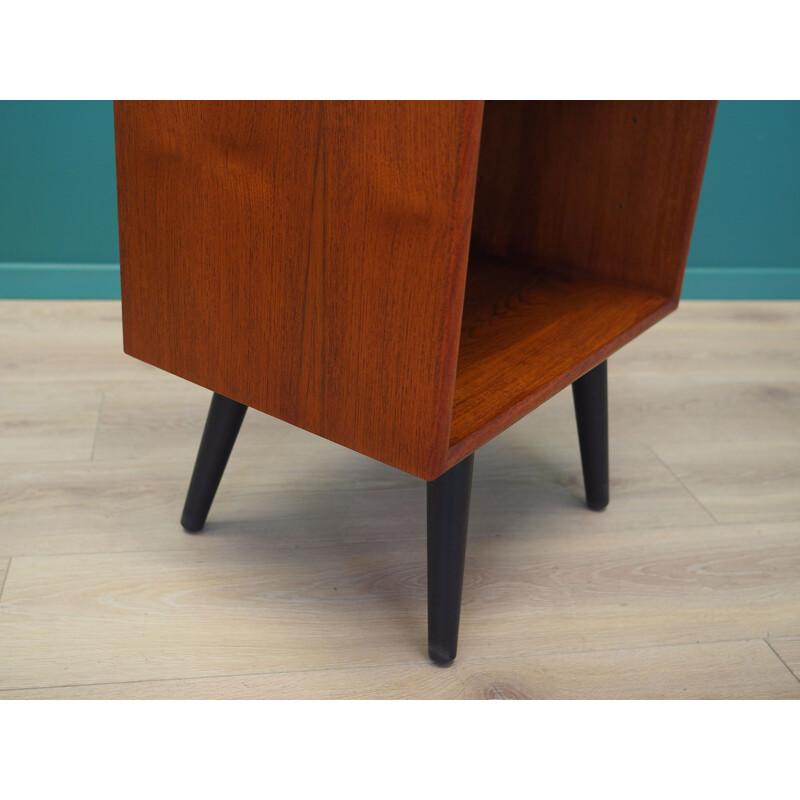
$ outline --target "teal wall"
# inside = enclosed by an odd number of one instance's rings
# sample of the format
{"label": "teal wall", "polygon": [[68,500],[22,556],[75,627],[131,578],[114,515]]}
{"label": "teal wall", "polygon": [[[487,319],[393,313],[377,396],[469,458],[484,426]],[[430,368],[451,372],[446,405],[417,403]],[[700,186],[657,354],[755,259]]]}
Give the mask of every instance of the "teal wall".
{"label": "teal wall", "polygon": [[800,101],[721,101],[718,107],[688,262],[683,294],[684,298],[800,298]]}
{"label": "teal wall", "polygon": [[[0,103],[0,297],[119,297],[119,289],[112,104],[108,101],[33,102],[4,101]],[[800,101],[723,101],[719,104],[684,286],[684,298],[800,298]]]}

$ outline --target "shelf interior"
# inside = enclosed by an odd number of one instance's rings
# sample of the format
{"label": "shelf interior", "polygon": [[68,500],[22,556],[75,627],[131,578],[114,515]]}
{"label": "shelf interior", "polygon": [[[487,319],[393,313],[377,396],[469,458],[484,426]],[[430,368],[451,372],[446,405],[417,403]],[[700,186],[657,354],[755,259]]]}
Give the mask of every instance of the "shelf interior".
{"label": "shelf interior", "polygon": [[541,269],[528,262],[493,256],[472,250],[469,261],[450,435],[449,464],[457,461],[572,382],[675,307],[675,301],[648,291],[615,285],[592,276]]}

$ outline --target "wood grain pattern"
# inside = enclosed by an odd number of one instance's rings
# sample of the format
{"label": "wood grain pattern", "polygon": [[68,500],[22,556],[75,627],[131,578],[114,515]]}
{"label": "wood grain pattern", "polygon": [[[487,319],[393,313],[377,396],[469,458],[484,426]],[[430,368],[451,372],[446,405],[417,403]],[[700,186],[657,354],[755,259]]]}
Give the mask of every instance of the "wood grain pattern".
{"label": "wood grain pattern", "polygon": [[13,383],[4,385],[0,391],[0,464],[43,461],[78,461],[91,459],[102,394],[95,387],[78,385]]}
{"label": "wood grain pattern", "polygon": [[[123,102],[116,105],[120,239],[126,352],[236,400],[422,478],[433,479],[676,307],[714,112],[713,102],[491,102],[484,119],[482,102],[301,102]],[[521,262],[516,274],[481,255],[483,251]]]}
{"label": "wood grain pattern", "polygon": [[493,674],[492,686],[506,699],[800,699],[800,684],[779,661],[763,639],[601,652],[586,654],[567,654],[511,661],[505,665],[502,674]]}
{"label": "wood grain pattern", "polygon": [[[13,557],[0,605],[0,687],[11,688],[117,681],[175,679],[248,673],[427,663],[425,648],[425,548],[422,540],[390,540],[345,544],[246,542],[237,537],[226,549]],[[545,537],[524,533],[473,538],[468,547],[460,648],[472,658],[527,655],[646,646],[796,635],[800,621],[800,565],[796,557],[796,523],[594,533],[574,538],[560,529]]]}
{"label": "wood grain pattern", "polygon": [[[187,552],[245,547],[252,543],[339,543],[409,539],[425,541],[425,491],[418,479],[321,440],[303,442],[301,431],[295,431],[295,441],[273,447],[268,428],[250,427],[254,446],[250,454],[234,454],[202,537],[184,536],[178,524],[196,432],[186,429],[184,447],[175,446],[117,461],[0,465],[0,553],[15,555],[46,555],[149,550]],[[602,515],[587,514],[583,500],[577,445],[566,448],[541,435],[539,425],[525,422],[487,445],[475,470],[469,539],[505,532],[529,531],[536,536],[581,535],[652,527],[709,526],[715,521],[647,446],[615,447],[614,506]],[[138,437],[141,415],[126,429],[132,438]]]}
{"label": "wood grain pattern", "polygon": [[676,304],[659,295],[604,283],[590,277],[568,276],[544,270],[530,271],[529,265],[473,254],[469,267],[451,425],[449,463],[453,465],[615,352],[618,348],[675,308]]}
{"label": "wood grain pattern", "polygon": [[527,256],[534,267],[556,268],[570,273],[591,274],[611,282],[654,292],[678,301],[716,105],[706,101],[622,101],[538,102],[488,101],[485,106],[472,236],[473,246],[497,255]]}
{"label": "wood grain pattern", "polygon": [[744,371],[693,371],[657,370],[653,363],[650,372],[642,373],[627,370],[615,363],[613,387],[609,387],[610,401],[618,424],[616,430],[616,440],[648,442],[657,448],[683,443],[692,445],[742,442],[742,431],[746,431],[748,443],[777,444],[781,447],[795,440],[800,432],[800,411],[793,412],[788,404],[793,396],[800,397],[800,379]]}
{"label": "wood grain pattern", "polygon": [[120,102],[115,112],[125,348],[128,353],[234,399],[421,477],[433,478],[444,469],[469,236],[482,106],[479,102],[304,102]]}
{"label": "wood grain pattern", "polygon": [[[246,416],[240,446],[234,452],[203,537],[183,537],[177,525],[192,460],[207,408],[202,389],[164,376],[155,382],[119,381],[102,384],[104,403],[91,463],[0,465],[0,542],[14,554],[134,551],[138,549],[185,550],[229,545],[232,537],[277,541],[350,541],[387,538],[425,538],[423,486],[412,477],[257,412]],[[713,520],[646,445],[614,439],[615,503],[604,515],[588,515],[584,508],[571,398],[566,391],[483,448],[474,479],[470,537],[492,535],[499,530],[573,531],[622,530],[648,526],[704,525]],[[626,413],[639,430],[648,431],[648,399],[660,390],[647,394],[645,383],[639,401]],[[43,382],[36,385],[52,392],[55,403],[63,387]],[[118,353],[117,358],[136,372],[137,363]],[[29,424],[35,426],[39,417],[33,405]]]}
{"label": "wood grain pattern", "polygon": [[536,102],[492,101],[485,104],[468,276],[447,464],[452,465],[556,393],[677,307],[716,105],[708,102]]}
{"label": "wood grain pattern", "polygon": [[797,303],[792,301],[742,302],[692,301],[690,313],[673,315],[664,323],[653,328],[647,335],[648,341],[646,347],[639,347],[638,342],[619,351],[614,361],[627,372],[696,375],[725,372],[738,373],[746,380],[766,384],[780,382],[781,387],[775,399],[792,397],[792,391],[786,388],[797,382],[800,374],[800,349],[797,345],[800,335],[800,317],[797,312]]}
{"label": "wood grain pattern", "polygon": [[780,442],[738,441],[716,442],[712,448],[705,443],[660,443],[653,448],[661,458],[719,522],[739,522],[757,520],[781,520],[800,519],[800,445],[795,438]]}
{"label": "wood grain pattern", "polygon": [[120,305],[118,301],[65,301],[51,300],[42,305],[29,301],[0,301],[0,383],[3,387],[9,384],[21,382],[36,384],[40,382],[70,384],[85,381],[99,382],[113,380],[135,381],[151,379],[160,373],[153,366],[130,359],[119,359],[122,351],[122,327],[120,323]]}
{"label": "wood grain pattern", "polygon": [[446,670],[431,669],[429,665],[416,664],[385,667],[365,667],[350,669],[311,670],[287,673],[250,674],[209,678],[148,681],[0,691],[0,700],[21,699],[309,699],[319,700],[390,699],[437,699],[442,700],[503,699],[491,684],[490,675],[484,664],[454,665]]}
{"label": "wood grain pattern", "polygon": [[[45,448],[33,448],[28,462],[0,464],[0,575],[12,563],[0,599],[0,697],[788,697],[795,691],[787,665],[800,671],[800,574],[797,561],[796,448],[800,442],[795,333],[800,330],[800,303],[689,303],[612,358],[610,392],[613,504],[601,515],[584,510],[571,396],[564,391],[484,446],[476,460],[460,663],[447,670],[431,670],[425,657],[424,490],[415,478],[254,411],[244,420],[248,429],[228,468],[206,534],[189,538],[177,522],[206,407],[203,391],[123,355],[119,346],[119,303],[0,302],[0,326],[14,347],[0,350],[0,393],[12,389],[10,405],[0,407],[0,427],[10,419],[42,432],[61,393],[103,393],[104,402],[91,461],[48,462]],[[750,521],[717,524],[695,495],[717,516]],[[22,408],[26,391],[41,396]]]}
{"label": "wood grain pattern", "polygon": [[445,670],[417,664],[362,668],[228,676],[223,677],[10,690],[0,691],[0,699],[449,699],[800,699],[800,684],[783,665],[763,640],[726,642],[493,659],[461,659]]}
{"label": "wood grain pattern", "polygon": [[769,644],[773,650],[795,677],[798,682],[800,682],[800,636],[792,637],[770,637]]}

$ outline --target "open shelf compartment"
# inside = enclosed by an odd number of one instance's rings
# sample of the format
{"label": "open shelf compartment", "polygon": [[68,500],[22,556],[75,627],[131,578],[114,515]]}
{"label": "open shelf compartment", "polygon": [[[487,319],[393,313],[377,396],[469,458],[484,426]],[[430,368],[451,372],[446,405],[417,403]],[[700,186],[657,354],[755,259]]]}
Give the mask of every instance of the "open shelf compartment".
{"label": "open shelf compartment", "polygon": [[473,252],[469,262],[450,434],[450,460],[452,464],[561,390],[675,307],[676,302],[655,293],[612,284],[587,275],[567,274],[545,269],[533,269],[510,259]]}
{"label": "open shelf compartment", "polygon": [[702,102],[621,102],[487,101],[484,108],[447,461],[450,467],[592,368],[677,306],[713,116],[713,104]]}

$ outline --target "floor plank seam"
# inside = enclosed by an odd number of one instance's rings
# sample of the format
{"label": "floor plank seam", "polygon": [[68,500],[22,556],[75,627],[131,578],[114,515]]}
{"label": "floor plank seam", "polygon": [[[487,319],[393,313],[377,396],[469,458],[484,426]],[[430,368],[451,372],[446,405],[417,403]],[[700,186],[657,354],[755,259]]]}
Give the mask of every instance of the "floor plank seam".
{"label": "floor plank seam", "polygon": [[[454,669],[441,671],[429,663],[424,646],[425,588],[424,482],[388,468],[357,466],[356,456],[322,439],[262,424],[248,449],[234,452],[227,504],[198,541],[184,534],[177,520],[197,443],[182,417],[206,414],[206,391],[123,354],[118,301],[110,301],[98,317],[98,303],[34,301],[9,317],[26,358],[0,359],[0,384],[16,394],[2,406],[26,457],[72,456],[80,447],[80,459],[2,463],[7,495],[0,517],[0,616],[0,700],[50,698],[280,697],[465,696],[507,700],[530,696],[666,696],[800,697],[800,662],[796,662],[798,570],[788,557],[800,520],[797,498],[797,348],[784,343],[800,329],[800,302],[753,304],[696,303],[695,314],[655,329],[652,347],[628,348],[612,361],[632,424],[621,441],[612,437],[612,458],[618,456],[620,516],[595,526],[576,516],[582,502],[571,399],[484,453],[487,476],[474,482],[472,544],[497,558],[472,574],[472,588],[489,604],[475,612]],[[297,633],[285,606],[327,600],[330,580],[339,599]],[[377,639],[393,641],[382,655],[359,629],[371,620],[388,620]],[[611,622],[591,606],[562,601],[571,594],[608,602]],[[85,458],[89,405],[98,402],[90,459]],[[538,493],[534,511],[523,498],[547,475],[556,486]],[[529,572],[517,563],[537,551],[546,554],[541,570]],[[544,624],[531,611],[527,591],[549,608]],[[130,624],[133,636],[104,635],[116,624]],[[284,563],[297,571],[298,586],[276,571]],[[300,465],[286,475],[283,462],[290,452]],[[313,463],[317,478],[303,482],[305,462]],[[359,599],[368,595],[379,598],[368,614]],[[263,449],[274,435],[279,447],[270,458]],[[332,525],[330,503],[346,512]],[[147,647],[164,647],[164,657],[154,660]],[[667,410],[657,426],[650,424],[659,407]],[[537,425],[549,434],[535,448]],[[214,574],[214,591],[197,580]],[[150,570],[162,570],[164,580],[150,580]],[[386,521],[385,504],[399,509]],[[508,486],[509,504],[496,490]],[[184,408],[177,422],[169,408]],[[582,540],[596,532],[587,552]]]}
{"label": "floor plank seam", "polygon": [[673,643],[651,644],[604,648],[594,648],[579,650],[529,651],[518,653],[507,653],[495,656],[459,656],[458,663],[474,663],[485,661],[507,660],[508,661],[525,658],[543,658],[559,656],[601,654],[619,652],[631,652],[664,648],[693,647],[700,645],[711,645],[744,643],[760,641],[759,637],[746,637],[729,639],[679,642]]}
{"label": "floor plank seam", "polygon": [[94,432],[92,447],[89,461],[94,461],[95,450],[101,417],[105,394],[105,391],[100,391],[100,399],[98,407],[96,424]]}
{"label": "floor plank seam", "polygon": [[[408,667],[433,668],[428,660],[410,661],[405,660],[383,664],[352,665],[288,670],[274,670],[240,673],[211,674],[162,678],[146,678],[118,681],[96,681],[89,683],[55,684],[33,686],[0,688],[0,700],[5,693],[28,691],[46,691],[50,689],[87,688],[96,687],[133,685],[151,683],[172,683],[237,678],[248,678],[272,676],[321,674],[332,672]],[[624,652],[704,645],[730,644],[763,641],[757,637],[740,639],[730,639],[663,644],[643,645],[636,647],[627,647],[539,652],[508,653],[491,656],[458,657],[458,665],[478,665],[484,662],[509,662],[522,659]],[[492,682],[491,684],[505,700],[503,693]]]}
{"label": "floor plank seam", "polygon": [[10,571],[11,562],[13,557],[9,557],[5,570],[3,575],[2,584],[0,584],[0,600],[1,602],[3,593],[6,583],[8,575]]}
{"label": "floor plank seam", "polygon": [[416,666],[421,666],[430,662],[414,662],[402,661],[385,664],[374,664],[328,667],[305,669],[265,671],[240,673],[196,675],[165,678],[146,678],[118,681],[96,681],[89,683],[54,684],[20,687],[10,687],[0,688],[0,700],[5,693],[25,691],[45,691],[51,689],[83,688],[134,685],[152,683],[178,683],[194,681],[205,681],[222,679],[293,675],[346,671],[362,670]]}
{"label": "floor plank seam", "polygon": [[766,637],[763,640],[772,652],[795,679],[800,684],[800,678],[788,665],[772,645]]}
{"label": "floor plank seam", "polygon": [[697,497],[685,483],[662,458],[661,458],[652,445],[648,445],[649,449],[658,460],[684,489],[707,514],[714,524],[723,524],[714,515]]}
{"label": "floor plank seam", "polygon": [[502,700],[507,700],[507,699],[500,689],[497,686],[494,682],[489,683]]}

